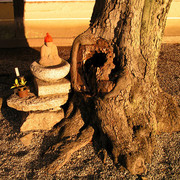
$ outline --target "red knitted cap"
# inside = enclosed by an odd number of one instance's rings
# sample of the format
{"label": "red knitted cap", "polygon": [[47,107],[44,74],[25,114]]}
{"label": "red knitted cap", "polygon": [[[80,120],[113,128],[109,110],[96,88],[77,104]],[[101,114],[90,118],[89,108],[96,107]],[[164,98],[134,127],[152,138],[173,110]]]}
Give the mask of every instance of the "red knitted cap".
{"label": "red knitted cap", "polygon": [[51,36],[50,37],[49,33],[46,33],[46,35],[44,39],[45,42],[53,42],[53,40]]}

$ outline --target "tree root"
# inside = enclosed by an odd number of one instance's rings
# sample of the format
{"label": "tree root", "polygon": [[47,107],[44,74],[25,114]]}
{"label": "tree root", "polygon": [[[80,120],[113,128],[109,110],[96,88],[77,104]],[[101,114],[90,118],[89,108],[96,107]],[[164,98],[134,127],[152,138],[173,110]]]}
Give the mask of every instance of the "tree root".
{"label": "tree root", "polygon": [[73,107],[75,106],[71,103],[64,119],[62,119],[59,123],[54,126],[52,130],[51,130],[45,134],[43,142],[41,148],[41,155],[42,155],[47,152],[47,150],[53,146],[55,144],[63,142],[63,140],[65,140],[77,135],[78,133],[79,135],[80,129],[84,126],[84,122],[81,115],[79,108]]}
{"label": "tree root", "polygon": [[77,135],[75,140],[71,142],[68,142],[63,145],[62,144],[62,143],[57,144],[53,147],[55,150],[59,149],[59,154],[60,154],[58,158],[52,163],[46,169],[49,174],[53,174],[54,173],[62,167],[70,158],[73,153],[86,145],[91,141],[94,133],[94,129],[90,126],[89,126],[81,132],[79,136]]}
{"label": "tree root", "polygon": [[147,174],[145,173],[147,173],[147,169],[145,165],[144,158],[140,156],[135,155],[133,156],[134,155],[131,155],[127,156],[127,163],[126,161],[127,168],[131,173],[135,175],[139,174],[139,175],[143,173]]}
{"label": "tree root", "polygon": [[105,165],[108,155],[107,150],[106,149],[102,149],[98,152],[98,156],[102,151],[103,155],[103,162]]}

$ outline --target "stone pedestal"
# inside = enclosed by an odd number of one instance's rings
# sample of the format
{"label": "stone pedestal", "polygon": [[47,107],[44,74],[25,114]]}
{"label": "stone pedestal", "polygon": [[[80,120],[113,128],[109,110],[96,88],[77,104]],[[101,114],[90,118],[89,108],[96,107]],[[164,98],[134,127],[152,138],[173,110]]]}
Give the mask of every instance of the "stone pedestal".
{"label": "stone pedestal", "polygon": [[66,61],[62,59],[62,63],[58,65],[54,66],[47,66],[49,67],[43,66],[36,61],[33,62],[30,66],[31,71],[32,73],[35,77],[44,81],[50,82],[54,82],[59,80],[60,79],[64,78],[69,72],[70,68],[70,64]]}
{"label": "stone pedestal", "polygon": [[48,130],[52,129],[53,126],[59,122],[64,118],[64,112],[62,108],[61,110],[57,111],[46,111],[30,112],[26,119],[26,120],[23,124],[20,129],[21,131],[22,132],[34,130]]}
{"label": "stone pedestal", "polygon": [[48,96],[40,97],[35,96],[35,94],[29,92],[29,96],[25,98],[20,98],[18,95],[14,94],[9,97],[7,101],[7,105],[19,111],[22,111],[30,113],[29,114],[26,118],[24,123],[23,124],[20,129],[23,133],[25,131],[38,130],[49,130],[56,124],[61,121],[64,117],[64,112],[62,108],[59,106],[61,106],[67,102],[68,98],[68,94],[61,94]]}
{"label": "stone pedestal", "polygon": [[[41,57],[39,61],[34,61],[30,66],[31,71],[34,76],[34,82],[37,94],[37,96],[33,93],[28,93],[28,97],[20,98],[16,93],[10,96],[7,101],[7,105],[19,111],[23,111],[29,113],[20,129],[23,132],[29,131],[46,130],[50,130],[56,124],[61,121],[64,117],[64,110],[60,107],[67,102],[68,98],[68,94],[70,91],[71,86],[70,82],[64,77],[69,73],[70,69],[70,64],[66,61],[58,56],[57,47],[53,44],[51,36],[47,33],[45,39],[45,43],[41,49]],[[31,132],[25,137],[21,138],[21,140],[25,145],[29,145],[32,137]],[[28,138],[28,143],[25,142]]]}
{"label": "stone pedestal", "polygon": [[32,111],[41,111],[57,109],[58,108],[66,103],[68,99],[68,94],[61,94],[48,96],[38,97],[34,94],[33,93],[29,93],[29,96],[24,98],[20,98],[18,95],[14,94],[9,97],[7,101],[7,105],[19,111],[23,111],[27,112]]}
{"label": "stone pedestal", "polygon": [[70,82],[66,79],[64,78],[59,80],[55,82],[48,82],[35,78],[34,81],[35,86],[36,90],[38,96],[53,95],[56,94],[69,93],[70,91],[71,86]]}

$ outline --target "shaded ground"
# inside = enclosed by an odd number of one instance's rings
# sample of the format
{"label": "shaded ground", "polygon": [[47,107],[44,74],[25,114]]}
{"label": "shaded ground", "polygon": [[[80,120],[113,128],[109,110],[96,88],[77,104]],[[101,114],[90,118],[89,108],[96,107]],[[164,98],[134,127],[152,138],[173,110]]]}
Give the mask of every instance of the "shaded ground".
{"label": "shaded ground", "polygon": [[[157,146],[152,159],[152,164],[147,164],[148,168],[148,172],[141,177],[133,176],[126,170],[116,168],[113,163],[110,157],[108,157],[106,164],[103,164],[100,158],[94,149],[93,145],[89,144],[85,147],[74,153],[70,161],[64,166],[54,175],[49,175],[46,173],[44,168],[40,169],[38,167],[41,162],[36,161],[39,154],[39,148],[42,142],[42,138],[44,133],[43,131],[38,132],[33,132],[33,136],[32,143],[29,147],[25,147],[20,140],[20,138],[27,134],[19,132],[20,126],[22,122],[20,121],[21,117],[19,112],[6,106],[6,99],[12,92],[10,88],[14,81],[15,75],[14,68],[19,66],[20,74],[24,75],[30,85],[32,82],[32,77],[30,73],[29,66],[33,61],[39,58],[39,48],[34,49],[28,48],[19,48],[17,49],[0,49],[0,97],[4,97],[4,101],[1,109],[2,113],[0,116],[0,179],[38,179],[42,180],[44,179],[48,180],[53,179],[128,179],[132,180],[139,179],[171,179],[175,180],[180,179],[179,156],[180,158],[180,133],[177,133],[157,135]],[[180,56],[180,44],[163,44],[158,63],[158,72],[157,72],[160,85],[163,90],[174,96],[179,103],[180,104]],[[70,47],[58,48],[60,57],[68,60],[70,55]]]}

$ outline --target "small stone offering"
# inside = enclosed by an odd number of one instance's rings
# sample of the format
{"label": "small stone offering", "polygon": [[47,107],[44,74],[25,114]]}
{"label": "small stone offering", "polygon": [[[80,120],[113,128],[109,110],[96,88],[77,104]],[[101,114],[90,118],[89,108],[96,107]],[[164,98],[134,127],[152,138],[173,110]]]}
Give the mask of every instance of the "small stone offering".
{"label": "small stone offering", "polygon": [[[19,111],[27,112],[28,114],[23,124],[20,128],[21,132],[41,130],[50,130],[57,123],[61,121],[64,117],[64,112],[61,106],[67,102],[69,93],[71,88],[71,84],[69,80],[64,77],[69,73],[70,68],[70,64],[65,60],[59,57],[57,47],[53,44],[53,40],[51,36],[47,32],[44,42],[45,42],[41,49],[41,58],[38,60],[33,62],[30,66],[31,71],[34,76],[34,84],[36,89],[36,93],[29,93],[27,97],[21,98],[15,94],[13,94],[8,98],[7,102],[8,106],[13,108]],[[26,141],[26,136],[22,141],[22,142]],[[28,145],[32,142],[29,140]]]}
{"label": "small stone offering", "polygon": [[53,44],[53,40],[51,36],[50,36],[48,32],[45,38],[45,44],[42,46],[41,51],[41,56],[40,60],[35,61],[31,64],[30,68],[33,75],[37,78],[44,81],[49,82],[53,82],[58,81],[63,78],[69,73],[70,69],[70,64],[65,60],[59,57],[57,48],[55,44]]}

